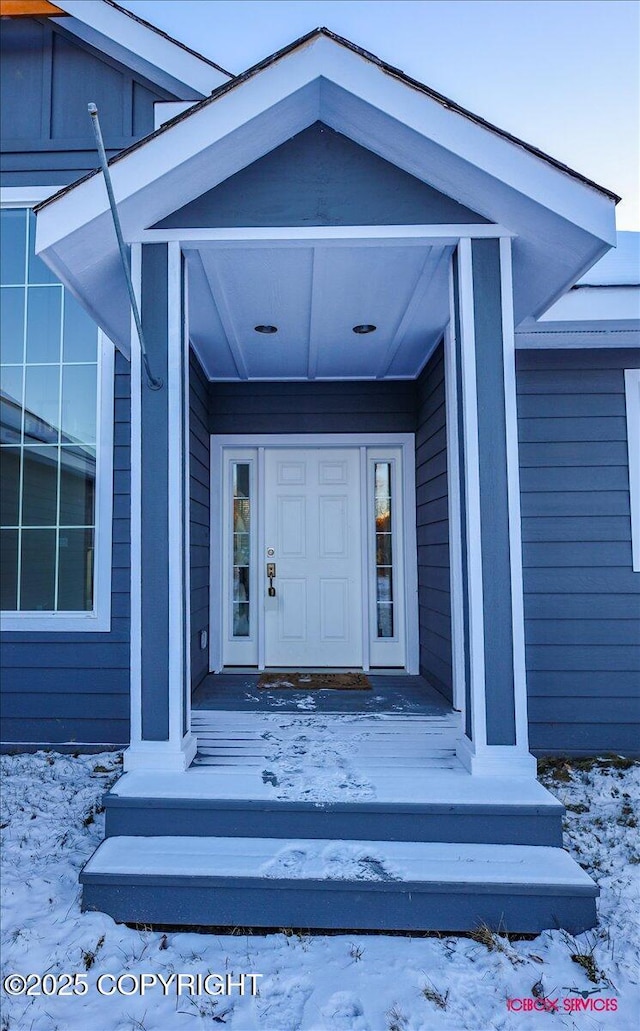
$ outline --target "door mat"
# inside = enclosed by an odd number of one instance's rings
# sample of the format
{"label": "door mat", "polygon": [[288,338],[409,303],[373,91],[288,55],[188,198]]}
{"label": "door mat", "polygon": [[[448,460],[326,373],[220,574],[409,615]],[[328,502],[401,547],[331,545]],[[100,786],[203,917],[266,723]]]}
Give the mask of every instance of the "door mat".
{"label": "door mat", "polygon": [[289,672],[285,673],[265,673],[261,675],[257,685],[260,689],[290,689],[303,691],[321,689],[352,690],[371,690],[371,684],[368,677],[363,673],[316,673]]}

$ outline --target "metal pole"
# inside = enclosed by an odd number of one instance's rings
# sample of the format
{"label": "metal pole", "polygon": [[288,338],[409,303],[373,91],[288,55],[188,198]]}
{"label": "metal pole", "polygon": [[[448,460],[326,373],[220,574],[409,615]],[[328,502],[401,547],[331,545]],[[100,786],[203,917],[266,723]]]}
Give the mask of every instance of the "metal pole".
{"label": "metal pole", "polygon": [[154,377],[151,370],[146,349],[140,315],[132,281],[129,254],[127,247],[124,241],[105,150],[100,125],[97,106],[93,103],[88,103],[88,109],[91,119],[108,196],[115,231],[128,290],[130,301],[139,341],[142,359],[149,387],[154,390],[162,389],[163,381]]}

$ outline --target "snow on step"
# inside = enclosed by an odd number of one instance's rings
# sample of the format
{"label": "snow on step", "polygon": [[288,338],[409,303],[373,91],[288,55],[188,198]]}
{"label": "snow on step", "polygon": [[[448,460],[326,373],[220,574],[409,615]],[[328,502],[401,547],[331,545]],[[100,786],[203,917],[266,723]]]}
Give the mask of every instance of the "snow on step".
{"label": "snow on step", "polygon": [[427,885],[490,885],[502,891],[532,885],[548,891],[569,889],[594,897],[598,891],[590,877],[560,848],[536,846],[373,841],[340,841],[300,839],[202,838],[156,837],[143,838],[122,836],[106,839],[85,867],[82,878],[85,883],[91,883],[106,875],[188,878],[246,878],[268,880],[398,882]]}
{"label": "snow on step", "polygon": [[[562,812],[562,805],[537,780],[522,777],[472,776],[459,764],[451,769],[433,769],[398,771],[392,782],[385,772],[385,781],[377,786],[376,801],[423,804],[442,804],[462,807],[482,805],[489,806],[522,806],[551,807]],[[275,799],[273,787],[256,776],[248,776],[237,769],[193,766],[181,774],[134,771],[126,773],[116,782],[110,793],[124,798],[220,800],[227,799]]]}
{"label": "snow on step", "polygon": [[[421,773],[428,768],[453,768],[458,762],[454,754],[460,716],[449,713],[437,717],[352,714],[321,714],[317,715],[211,712],[194,713],[192,728],[199,738],[196,765],[213,767],[220,772],[237,773],[244,784],[262,781],[271,787],[270,795],[281,799],[306,798],[328,800],[376,798],[389,784],[398,783],[398,777]],[[265,794],[257,789],[259,798]]]}

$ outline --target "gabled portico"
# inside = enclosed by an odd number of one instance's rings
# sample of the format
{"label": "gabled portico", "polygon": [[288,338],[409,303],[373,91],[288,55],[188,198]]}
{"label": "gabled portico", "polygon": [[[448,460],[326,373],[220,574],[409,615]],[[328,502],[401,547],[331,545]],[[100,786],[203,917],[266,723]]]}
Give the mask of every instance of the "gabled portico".
{"label": "gabled portico", "polygon": [[[394,433],[380,409],[377,422],[360,435],[338,427],[325,436],[309,423],[280,437],[274,423],[247,428],[239,411],[233,439],[219,435],[220,470],[211,475],[213,572],[209,594],[210,637],[222,636],[225,594],[234,570],[247,569],[242,594],[227,594],[256,636],[248,666],[266,666],[267,558],[280,561],[266,530],[265,499],[277,482],[300,507],[316,497],[278,481],[277,455],[286,455],[290,485],[303,484],[311,467],[300,450],[322,449],[325,474],[336,487],[327,511],[344,550],[350,540],[357,551],[327,589],[335,617],[362,570],[354,624],[363,642],[354,665],[374,671],[381,664],[416,674],[420,665],[418,643],[434,630],[419,612],[419,598],[438,583],[452,603],[445,614],[451,628],[452,706],[462,714],[456,741],[457,785],[477,783],[471,791],[502,793],[515,776],[517,805],[547,804],[535,794],[535,759],[528,753],[515,377],[515,326],[543,311],[614,242],[613,197],[544,156],[322,29],[218,90],[110,163],[154,376],[162,380],[161,390],[150,390],[142,371],[101,177],[95,174],[52,199],[38,213],[39,252],[132,362],[132,739],[118,796],[156,799],[173,794],[166,777],[176,776],[178,796],[205,785],[201,799],[216,799],[216,769],[189,769],[198,747],[191,717],[190,558],[202,543],[191,541],[189,357],[197,356],[204,382],[295,390],[295,384],[416,384],[440,347],[444,362],[443,404],[421,403],[426,430],[417,444],[413,432]],[[376,524],[378,470],[390,485],[393,558],[378,560],[389,525]],[[375,660],[371,639],[384,655],[379,606],[397,605],[393,661]],[[435,499],[448,523],[446,540],[420,526],[419,508]],[[251,505],[257,530],[223,524],[236,501]],[[426,482],[416,485],[415,468],[433,460]],[[241,464],[244,487],[224,495]],[[229,663],[223,648],[213,649],[213,669]],[[215,567],[216,541],[227,540]],[[288,576],[301,583],[300,564]],[[442,423],[429,428],[437,407]]]}

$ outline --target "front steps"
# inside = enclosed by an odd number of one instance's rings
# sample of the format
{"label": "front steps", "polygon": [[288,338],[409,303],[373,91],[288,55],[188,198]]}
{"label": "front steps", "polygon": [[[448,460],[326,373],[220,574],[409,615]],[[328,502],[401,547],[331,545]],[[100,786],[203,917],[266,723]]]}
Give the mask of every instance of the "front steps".
{"label": "front steps", "polygon": [[192,714],[200,748],[196,762],[183,774],[127,772],[106,796],[106,839],[81,873],[84,909],[106,911],[118,921],[213,926],[297,927],[325,929],[470,931],[481,925],[524,934],[562,925],[574,934],[595,924],[597,887],[561,847],[563,806],[533,778],[470,775],[455,756],[460,714],[444,711],[440,713],[297,713],[206,711]]}
{"label": "front steps", "polygon": [[128,773],[119,781],[105,798],[106,836],[156,836],[278,838],[325,838],[339,840],[379,840],[415,842],[451,842],[561,846],[564,807],[534,780],[472,777],[459,765],[425,767],[400,791],[362,800],[307,800],[303,798],[277,799],[277,787],[257,776],[247,785],[247,771],[236,774],[194,766],[183,775]]}
{"label": "front steps", "polygon": [[466,931],[484,926],[510,932],[533,933],[548,927],[565,927],[574,934],[594,925],[596,886],[562,849],[549,847],[407,842],[311,840],[306,839],[202,837],[185,839],[177,836],[145,838],[124,836],[106,839],[83,870],[84,908],[106,911],[119,921],[187,925],[281,927],[325,929]]}

